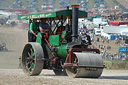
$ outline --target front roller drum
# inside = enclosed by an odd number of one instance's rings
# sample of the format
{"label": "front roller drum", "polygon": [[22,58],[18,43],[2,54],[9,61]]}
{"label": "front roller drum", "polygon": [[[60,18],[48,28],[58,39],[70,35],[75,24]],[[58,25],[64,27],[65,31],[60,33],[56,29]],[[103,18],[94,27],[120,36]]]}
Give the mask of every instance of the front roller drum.
{"label": "front roller drum", "polygon": [[[66,67],[66,72],[68,76],[78,78],[97,78],[101,76],[104,66],[103,65],[103,61],[100,55],[95,53],[81,53],[75,52],[74,54],[73,52],[72,58],[72,62],[71,60],[72,64],[74,64],[78,66]],[[66,63],[68,63],[69,59],[67,56]]]}
{"label": "front roller drum", "polygon": [[43,50],[40,44],[33,42],[28,42],[30,43],[26,44],[22,53],[22,68],[25,74],[30,75],[28,76],[32,76],[39,75],[40,74],[44,65],[44,61],[43,58],[44,60],[44,55]]}

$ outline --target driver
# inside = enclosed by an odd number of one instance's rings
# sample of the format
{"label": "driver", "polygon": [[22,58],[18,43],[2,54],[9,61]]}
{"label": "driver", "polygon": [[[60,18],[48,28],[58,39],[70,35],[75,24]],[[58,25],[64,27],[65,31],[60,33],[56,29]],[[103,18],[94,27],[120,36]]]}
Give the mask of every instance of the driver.
{"label": "driver", "polygon": [[43,33],[47,31],[49,31],[50,27],[46,22],[47,19],[46,18],[42,18],[41,21],[41,23],[39,25],[39,29],[41,33]]}

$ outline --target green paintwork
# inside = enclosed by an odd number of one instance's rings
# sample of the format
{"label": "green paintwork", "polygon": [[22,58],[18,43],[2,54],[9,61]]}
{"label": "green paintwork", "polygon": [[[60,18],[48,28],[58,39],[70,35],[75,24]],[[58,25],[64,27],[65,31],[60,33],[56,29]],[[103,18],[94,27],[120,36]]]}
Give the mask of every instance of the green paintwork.
{"label": "green paintwork", "polygon": [[40,31],[37,35],[36,42],[40,44],[41,45],[42,44],[42,40],[40,38],[41,34]]}
{"label": "green paintwork", "polygon": [[54,47],[59,46],[59,35],[51,35],[49,38],[49,44],[52,46],[56,46]]}
{"label": "green paintwork", "polygon": [[47,56],[48,56],[48,55],[45,44],[44,43],[42,39],[41,41],[41,36],[43,35],[39,32],[38,32],[36,40],[36,42],[40,44],[41,45],[44,52],[44,55]]}
{"label": "green paintwork", "polygon": [[64,37],[63,39],[62,36],[63,34],[65,37],[66,31],[63,31],[61,35],[52,35],[49,37],[49,41],[50,45],[56,48],[57,50],[58,51],[54,53],[56,56],[66,58],[67,56],[67,46],[68,44],[61,45],[59,44],[60,40],[59,42],[60,38],[64,41],[66,41]]}
{"label": "green paintwork", "polygon": [[56,15],[56,13],[54,12],[52,13],[45,13],[33,14],[21,15],[18,16],[18,20],[28,19],[39,18],[44,18],[55,17]]}
{"label": "green paintwork", "polygon": [[66,31],[62,31],[62,35],[61,36],[62,40],[66,41],[65,38],[63,38],[62,39],[63,34],[64,36],[65,37],[66,33]]}
{"label": "green paintwork", "polygon": [[57,50],[57,54],[56,52],[57,56],[61,57],[66,58],[68,53],[67,52],[67,45],[69,44],[64,44],[66,45],[62,45],[54,48],[58,49]]}
{"label": "green paintwork", "polygon": [[33,50],[34,49],[29,49],[31,50],[31,56],[35,57],[34,56],[35,54]]}
{"label": "green paintwork", "polygon": [[[58,51],[54,53],[56,56],[66,58],[67,56],[67,46],[68,44],[61,45],[59,44],[60,40],[59,42],[60,39],[59,39],[61,36],[66,34],[66,31],[64,31],[63,30],[62,35],[52,35],[49,37],[49,41],[50,45],[56,48],[57,50]],[[65,40],[66,41],[64,38],[63,41]]]}
{"label": "green paintwork", "polygon": [[32,63],[31,62],[29,70],[32,71],[32,69],[35,65],[36,64]]}
{"label": "green paintwork", "polygon": [[[18,20],[29,19],[30,19],[37,18],[35,19],[44,18],[50,18],[60,16],[62,15],[66,17],[64,17],[66,20],[67,17],[65,16],[69,16],[72,15],[72,10],[60,10],[62,11],[58,11],[46,13],[42,13],[32,14],[20,15],[18,16]],[[87,17],[87,12],[84,11],[80,11],[80,9],[78,14],[79,18],[83,18]]]}

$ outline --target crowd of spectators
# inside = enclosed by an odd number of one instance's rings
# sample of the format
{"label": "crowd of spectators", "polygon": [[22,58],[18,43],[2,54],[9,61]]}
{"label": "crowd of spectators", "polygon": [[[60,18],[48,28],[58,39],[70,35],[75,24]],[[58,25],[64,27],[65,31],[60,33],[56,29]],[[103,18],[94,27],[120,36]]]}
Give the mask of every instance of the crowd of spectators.
{"label": "crowd of spectators", "polygon": [[[114,39],[116,40],[111,40],[107,38],[109,37],[100,36],[96,36],[93,32],[93,30],[89,30],[88,27],[86,27],[83,23],[78,29],[79,36],[80,34],[82,36],[82,40],[85,40],[86,38],[85,34],[89,35],[91,39],[92,44],[91,47],[88,48],[96,48],[100,50],[103,58],[113,60],[120,60],[125,61],[126,57],[124,57],[124,54],[120,54],[119,56],[118,47],[118,46],[122,46],[126,43],[122,42],[123,41],[123,37],[119,35],[119,36]],[[116,52],[115,50],[115,54],[113,54],[114,52],[111,52],[112,49],[112,51],[116,49],[117,49]]]}
{"label": "crowd of spectators", "polygon": [[[109,51],[113,49],[113,47],[110,43],[110,40],[108,38],[101,36],[94,36],[92,33],[91,40],[94,44],[95,47],[99,49],[100,49],[101,53],[101,54],[104,59],[115,60],[125,61],[126,59],[127,58],[125,53],[118,54],[120,53],[116,52],[115,53],[115,54],[108,53],[107,51]],[[117,45],[121,45],[122,44],[121,40],[123,39],[121,38],[122,39],[118,38],[115,38],[115,40],[113,40],[113,45],[114,43],[117,47]]]}

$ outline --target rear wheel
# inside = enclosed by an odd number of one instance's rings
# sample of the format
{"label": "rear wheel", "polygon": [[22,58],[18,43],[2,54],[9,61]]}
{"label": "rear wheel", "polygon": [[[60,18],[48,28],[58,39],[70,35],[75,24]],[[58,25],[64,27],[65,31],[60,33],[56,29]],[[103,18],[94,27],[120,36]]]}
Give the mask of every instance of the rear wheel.
{"label": "rear wheel", "polygon": [[44,60],[44,55],[43,50],[40,44],[32,42],[27,44],[26,44],[23,51],[22,56],[22,68],[23,70],[26,74],[31,76],[38,75],[41,73],[44,63],[44,62],[43,58]]}

